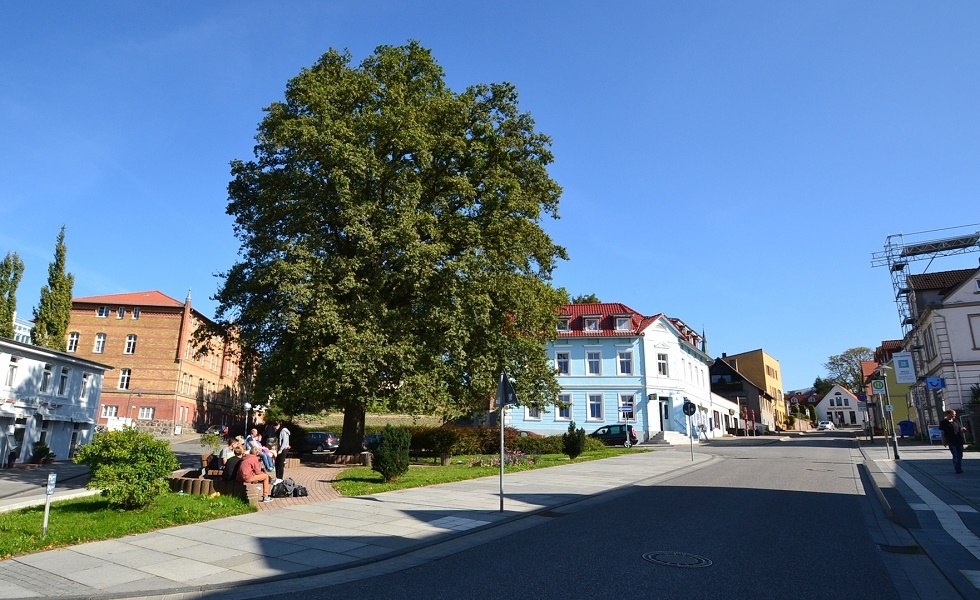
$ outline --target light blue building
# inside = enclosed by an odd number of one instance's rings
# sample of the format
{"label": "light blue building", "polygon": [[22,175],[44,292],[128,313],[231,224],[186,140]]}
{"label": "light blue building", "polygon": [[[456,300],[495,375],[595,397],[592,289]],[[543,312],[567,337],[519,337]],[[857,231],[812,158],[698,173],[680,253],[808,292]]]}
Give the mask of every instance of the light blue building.
{"label": "light blue building", "polygon": [[633,425],[641,442],[657,440],[676,441],[698,433],[694,427],[713,417],[697,415],[691,420],[681,411],[685,398],[703,408],[713,403],[708,369],[713,360],[706,354],[704,339],[681,321],[664,315],[645,316],[621,303],[597,304],[573,304],[563,307],[556,340],[548,345],[547,351],[557,371],[561,392],[555,404],[541,409],[519,406],[508,409],[507,425],[547,435],[565,433],[571,420],[589,433],[605,425],[627,422]]}

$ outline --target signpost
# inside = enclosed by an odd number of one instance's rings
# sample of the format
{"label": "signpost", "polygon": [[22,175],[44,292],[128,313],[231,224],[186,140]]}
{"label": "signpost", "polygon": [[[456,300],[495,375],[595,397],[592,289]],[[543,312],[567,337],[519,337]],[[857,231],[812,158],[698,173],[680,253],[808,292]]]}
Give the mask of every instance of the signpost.
{"label": "signpost", "polygon": [[57,474],[53,472],[48,474],[45,504],[42,529],[42,539],[46,537],[48,526],[51,497],[54,493],[56,485]]}
{"label": "signpost", "polygon": [[504,512],[504,499],[503,482],[505,463],[504,432],[506,413],[507,407],[511,404],[516,404],[518,400],[511,381],[506,371],[502,370],[498,384],[496,396],[496,404],[500,409],[500,455],[499,459],[500,463],[499,474],[499,508],[500,512]]}
{"label": "signpost", "polygon": [[693,438],[690,434],[693,434],[693,423],[691,418],[695,413],[697,409],[696,405],[685,397],[682,409],[684,414],[688,417],[688,425],[691,449],[691,454],[692,462],[694,461]]}

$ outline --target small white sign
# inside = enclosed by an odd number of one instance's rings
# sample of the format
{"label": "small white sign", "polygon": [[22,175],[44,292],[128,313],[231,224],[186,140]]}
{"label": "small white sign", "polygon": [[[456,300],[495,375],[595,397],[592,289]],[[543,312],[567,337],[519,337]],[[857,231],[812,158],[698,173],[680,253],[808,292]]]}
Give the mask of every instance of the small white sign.
{"label": "small white sign", "polygon": [[893,412],[893,406],[890,404],[885,404],[884,407],[885,411],[889,413]]}
{"label": "small white sign", "polygon": [[46,494],[50,496],[54,493],[56,485],[57,473],[49,473],[47,480]]}

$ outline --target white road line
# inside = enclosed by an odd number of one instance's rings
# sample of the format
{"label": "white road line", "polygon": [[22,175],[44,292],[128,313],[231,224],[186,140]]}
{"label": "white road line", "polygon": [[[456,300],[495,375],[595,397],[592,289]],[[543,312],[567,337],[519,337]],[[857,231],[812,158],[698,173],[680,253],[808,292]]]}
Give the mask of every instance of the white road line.
{"label": "white road line", "polygon": [[968,529],[962,521],[954,508],[948,505],[927,489],[913,477],[896,464],[895,472],[920,498],[936,515],[943,528],[950,536],[978,559],[980,561],[980,539]]}

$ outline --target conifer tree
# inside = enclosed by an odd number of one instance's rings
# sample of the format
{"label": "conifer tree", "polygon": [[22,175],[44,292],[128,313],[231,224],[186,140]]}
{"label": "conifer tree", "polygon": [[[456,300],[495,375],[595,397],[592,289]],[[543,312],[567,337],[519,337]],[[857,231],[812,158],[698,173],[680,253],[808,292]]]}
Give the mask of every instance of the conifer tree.
{"label": "conifer tree", "polygon": [[65,227],[63,226],[58,236],[55,248],[55,258],[49,266],[48,283],[41,290],[39,306],[34,309],[34,328],[32,332],[32,344],[65,352],[67,345],[66,335],[69,324],[72,305],[72,295],[74,276],[66,271]]}
{"label": "conifer tree", "polygon": [[16,252],[8,253],[0,265],[0,337],[14,338],[14,318],[16,311],[16,292],[24,271],[24,264]]}

